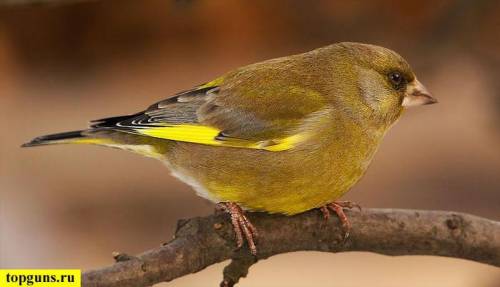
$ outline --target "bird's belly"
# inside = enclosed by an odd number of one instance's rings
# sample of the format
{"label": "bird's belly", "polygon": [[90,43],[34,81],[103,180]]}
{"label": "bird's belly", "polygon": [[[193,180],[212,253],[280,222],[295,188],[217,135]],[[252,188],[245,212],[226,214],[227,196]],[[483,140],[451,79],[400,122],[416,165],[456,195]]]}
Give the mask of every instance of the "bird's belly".
{"label": "bird's belly", "polygon": [[[346,152],[347,157],[343,157],[336,153],[333,158],[323,154],[319,157],[311,157],[311,155],[278,153],[255,151],[231,148],[203,150],[208,147],[188,145],[181,145],[187,149],[177,149],[175,158],[166,159],[174,175],[194,188],[199,195],[215,202],[236,202],[246,209],[274,213],[295,214],[322,206],[339,198],[351,188],[359,179],[365,171],[371,156],[352,156]],[[194,156],[205,154],[212,152],[210,159]]]}
{"label": "bird's belly", "polygon": [[291,215],[303,212],[311,209],[320,207],[339,198],[347,192],[357,181],[362,175],[343,176],[343,182],[337,181],[340,178],[332,174],[328,177],[320,178],[315,179],[319,181],[311,181],[308,177],[279,180],[275,180],[273,184],[265,186],[265,185],[255,188],[249,188],[242,184],[239,186],[234,185],[228,186],[226,185],[212,184],[208,191],[223,201],[230,201],[237,202],[246,209],[257,211],[264,211],[270,213],[279,213]]}

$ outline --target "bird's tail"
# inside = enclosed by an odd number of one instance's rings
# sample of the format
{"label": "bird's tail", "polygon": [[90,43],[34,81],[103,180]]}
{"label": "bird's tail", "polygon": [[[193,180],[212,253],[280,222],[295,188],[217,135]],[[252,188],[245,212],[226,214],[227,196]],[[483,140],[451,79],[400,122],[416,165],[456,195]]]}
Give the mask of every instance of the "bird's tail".
{"label": "bird's tail", "polygon": [[[91,128],[91,129],[75,131],[53,134],[37,137],[30,141],[22,145],[22,147],[29,147],[50,145],[57,144],[92,144],[109,147],[121,149],[137,153],[144,156],[161,159],[163,156],[161,151],[166,149],[169,143],[168,141],[160,140],[148,137],[132,134],[116,131],[104,128]],[[160,146],[159,150],[155,147]]]}
{"label": "bird's tail", "polygon": [[30,141],[22,145],[22,147],[30,147],[46,145],[59,144],[104,144],[107,139],[103,138],[97,138],[90,136],[86,130],[78,130],[80,131],[75,131],[53,134],[37,137]]}

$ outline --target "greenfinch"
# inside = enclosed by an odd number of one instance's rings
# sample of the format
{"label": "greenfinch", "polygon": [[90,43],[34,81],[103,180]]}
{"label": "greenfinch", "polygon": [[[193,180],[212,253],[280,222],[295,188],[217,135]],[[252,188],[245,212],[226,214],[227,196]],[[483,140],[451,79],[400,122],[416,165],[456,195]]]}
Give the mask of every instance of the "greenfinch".
{"label": "greenfinch", "polygon": [[56,144],[93,144],[123,149],[158,159],[165,163],[172,174],[193,187],[197,194],[210,200],[230,214],[239,248],[246,241],[253,255],[257,252],[255,241],[258,232],[245,215],[245,210],[292,215],[312,209],[319,208],[327,219],[330,211],[337,213],[348,235],[350,225],[343,210],[355,206],[352,202],[338,201],[364,174],[386,132],[396,122],[407,107],[431,104],[437,102],[418,80],[407,62],[395,52],[385,48],[366,44],[345,42],[335,44],[304,53],[265,61],[236,69],[214,80],[155,103],[145,110],[131,115],[106,118],[93,121],[89,129],[37,137],[23,147]]}

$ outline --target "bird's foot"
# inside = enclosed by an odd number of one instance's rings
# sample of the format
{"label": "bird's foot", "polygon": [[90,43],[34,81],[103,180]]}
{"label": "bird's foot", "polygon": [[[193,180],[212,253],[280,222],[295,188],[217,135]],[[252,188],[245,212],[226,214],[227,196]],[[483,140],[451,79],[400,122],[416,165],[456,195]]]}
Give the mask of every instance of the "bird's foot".
{"label": "bird's foot", "polygon": [[320,207],[320,211],[323,213],[323,217],[328,220],[330,216],[330,210],[336,213],[342,225],[344,232],[344,242],[349,236],[351,228],[351,224],[347,216],[344,211],[344,209],[348,209],[357,208],[361,211],[361,206],[354,202],[348,201],[335,201]]}
{"label": "bird's foot", "polygon": [[222,210],[230,215],[231,221],[236,238],[237,246],[239,248],[243,247],[244,239],[245,238],[248,244],[250,250],[253,255],[257,255],[257,250],[255,240],[258,236],[257,230],[252,224],[246,216],[241,208],[238,204],[230,202],[223,202],[217,204],[216,209]]}

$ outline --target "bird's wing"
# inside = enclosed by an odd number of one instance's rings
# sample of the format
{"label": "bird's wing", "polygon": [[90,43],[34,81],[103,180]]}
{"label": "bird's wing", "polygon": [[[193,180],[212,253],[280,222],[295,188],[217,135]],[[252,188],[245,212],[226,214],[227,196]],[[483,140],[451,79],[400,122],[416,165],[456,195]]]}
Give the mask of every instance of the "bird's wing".
{"label": "bird's wing", "polygon": [[295,88],[295,92],[288,90],[280,91],[284,94],[278,102],[271,94],[267,98],[262,92],[249,98],[241,95],[242,91],[229,87],[225,89],[219,85],[223,79],[219,79],[178,94],[150,106],[147,110],[133,115],[101,119],[92,122],[92,128],[109,128],[120,131],[170,140],[218,146],[257,149],[272,151],[281,151],[290,149],[307,138],[307,132],[299,128],[302,123],[322,105],[316,104],[304,109],[304,98],[308,94]]}

